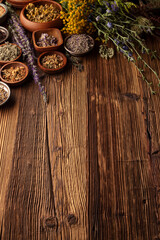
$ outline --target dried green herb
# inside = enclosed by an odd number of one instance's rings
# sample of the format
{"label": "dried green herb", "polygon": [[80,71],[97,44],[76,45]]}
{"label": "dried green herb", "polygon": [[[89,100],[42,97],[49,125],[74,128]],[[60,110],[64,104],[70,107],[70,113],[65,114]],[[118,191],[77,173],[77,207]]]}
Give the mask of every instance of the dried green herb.
{"label": "dried green herb", "polygon": [[111,58],[114,56],[114,49],[112,48],[108,48],[107,45],[100,45],[99,52],[99,53],[101,57],[106,59]]}
{"label": "dried green herb", "polygon": [[20,53],[20,49],[15,45],[12,44],[8,42],[5,43],[5,44],[0,47],[0,60],[3,61],[10,61],[14,60],[18,57]]}

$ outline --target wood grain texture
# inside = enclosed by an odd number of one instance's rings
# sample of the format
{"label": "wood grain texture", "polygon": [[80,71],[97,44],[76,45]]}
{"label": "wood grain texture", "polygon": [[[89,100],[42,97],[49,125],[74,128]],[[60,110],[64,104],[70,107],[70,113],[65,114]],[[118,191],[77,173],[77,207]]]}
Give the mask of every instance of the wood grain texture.
{"label": "wood grain texture", "polygon": [[[159,107],[160,95],[159,89],[156,96],[151,96],[145,84],[132,64],[118,54],[108,62],[98,56],[96,50],[84,58],[85,70],[81,73],[71,66],[62,74],[54,76],[46,76],[43,82],[49,95],[49,105],[44,104],[37,88],[31,80],[21,87],[12,89],[12,99],[0,109],[0,240],[113,240],[160,240],[160,167],[159,163],[160,155],[160,111]],[[159,38],[148,42],[154,48],[159,49]],[[160,74],[159,63],[156,59],[151,64]],[[147,72],[149,79],[153,79],[153,75]],[[152,85],[157,89],[157,82]]]}

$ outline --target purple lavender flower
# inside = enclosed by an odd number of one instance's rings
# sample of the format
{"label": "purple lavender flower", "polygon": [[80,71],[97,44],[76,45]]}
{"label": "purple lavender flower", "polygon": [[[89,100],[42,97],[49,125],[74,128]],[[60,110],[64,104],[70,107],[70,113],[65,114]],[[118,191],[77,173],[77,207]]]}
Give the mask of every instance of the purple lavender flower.
{"label": "purple lavender flower", "polygon": [[117,45],[121,43],[120,42],[118,39],[114,39],[114,40]]}
{"label": "purple lavender flower", "polygon": [[130,52],[128,54],[129,57],[132,57],[133,54]]}
{"label": "purple lavender flower", "polygon": [[41,83],[39,78],[37,66],[35,65],[35,61],[34,57],[35,57],[32,50],[33,50],[29,40],[22,26],[18,17],[11,7],[8,7],[10,14],[9,24],[12,36],[15,42],[20,46],[22,50],[22,54],[25,59],[31,72],[32,72],[33,78],[36,84],[38,84],[40,91],[42,94],[45,102],[47,102],[47,97],[43,87]]}
{"label": "purple lavender flower", "polygon": [[97,23],[100,19],[100,16],[97,16],[96,19]]}
{"label": "purple lavender flower", "polygon": [[110,22],[108,22],[107,25],[108,28],[112,28],[112,23]]}
{"label": "purple lavender flower", "polygon": [[119,50],[121,51],[119,52],[124,53],[124,50],[122,49]]}
{"label": "purple lavender flower", "polygon": [[103,3],[109,7],[109,3],[107,1],[103,1]]}
{"label": "purple lavender flower", "polygon": [[122,48],[125,50],[128,50],[128,47],[125,45],[124,44]]}
{"label": "purple lavender flower", "polygon": [[112,10],[116,12],[116,10],[117,12],[119,8],[118,7],[116,3],[112,4],[111,5]]}
{"label": "purple lavender flower", "polygon": [[107,13],[111,13],[111,10],[107,9],[106,12]]}

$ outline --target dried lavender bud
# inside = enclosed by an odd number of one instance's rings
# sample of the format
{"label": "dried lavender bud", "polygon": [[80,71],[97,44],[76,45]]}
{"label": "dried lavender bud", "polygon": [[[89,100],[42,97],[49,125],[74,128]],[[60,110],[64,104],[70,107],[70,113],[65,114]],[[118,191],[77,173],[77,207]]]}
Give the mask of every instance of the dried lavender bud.
{"label": "dried lavender bud", "polygon": [[5,44],[0,47],[0,60],[3,61],[10,61],[14,60],[19,56],[20,52],[19,48],[17,46],[12,44],[8,42],[5,43]]}
{"label": "dried lavender bud", "polygon": [[57,44],[57,38],[53,37],[55,36],[49,35],[46,33],[42,33],[39,39],[38,40],[37,44],[40,48],[41,47],[56,46]]}
{"label": "dried lavender bud", "polygon": [[71,36],[67,39],[66,44],[67,49],[68,49],[73,52],[79,54],[80,54],[84,53],[88,51],[92,48],[94,44],[90,37],[88,35],[84,34],[76,34]]}

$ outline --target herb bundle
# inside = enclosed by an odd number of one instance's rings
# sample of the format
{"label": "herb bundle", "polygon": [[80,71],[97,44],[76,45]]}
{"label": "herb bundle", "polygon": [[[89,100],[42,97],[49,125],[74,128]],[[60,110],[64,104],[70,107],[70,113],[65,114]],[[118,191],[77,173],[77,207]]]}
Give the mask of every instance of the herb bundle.
{"label": "herb bundle", "polygon": [[33,54],[33,50],[29,39],[25,33],[25,32],[20,22],[19,18],[15,12],[11,7],[11,6],[7,4],[10,15],[10,17],[8,21],[9,23],[10,31],[12,35],[14,42],[17,43],[22,50],[22,54],[26,61],[29,68],[32,73],[35,83],[38,84],[39,88],[45,102],[47,102],[47,97],[44,88],[44,86],[42,86],[38,73],[37,65],[35,63],[35,59]]}
{"label": "herb bundle", "polygon": [[[151,51],[145,44],[144,39],[141,38],[141,35],[143,32],[152,34],[152,32],[155,28],[151,22],[146,18],[140,16],[136,17],[132,16],[131,11],[130,12],[131,7],[137,7],[133,3],[120,0],[113,1],[109,0],[108,1],[98,0],[95,5],[91,5],[92,9],[93,10],[89,20],[92,22],[97,30],[98,35],[101,40],[106,43],[110,40],[113,42],[117,49],[119,51],[130,61],[135,65],[142,77],[145,82],[146,82],[150,89],[152,94],[156,93],[151,88],[152,82],[149,82],[144,74],[144,69],[146,68],[150,69],[158,80],[159,85],[160,87],[160,79],[156,71],[143,59],[142,54],[146,53],[152,57],[150,58],[156,58],[156,51]],[[143,64],[143,68],[138,67],[138,61],[141,61]]]}

